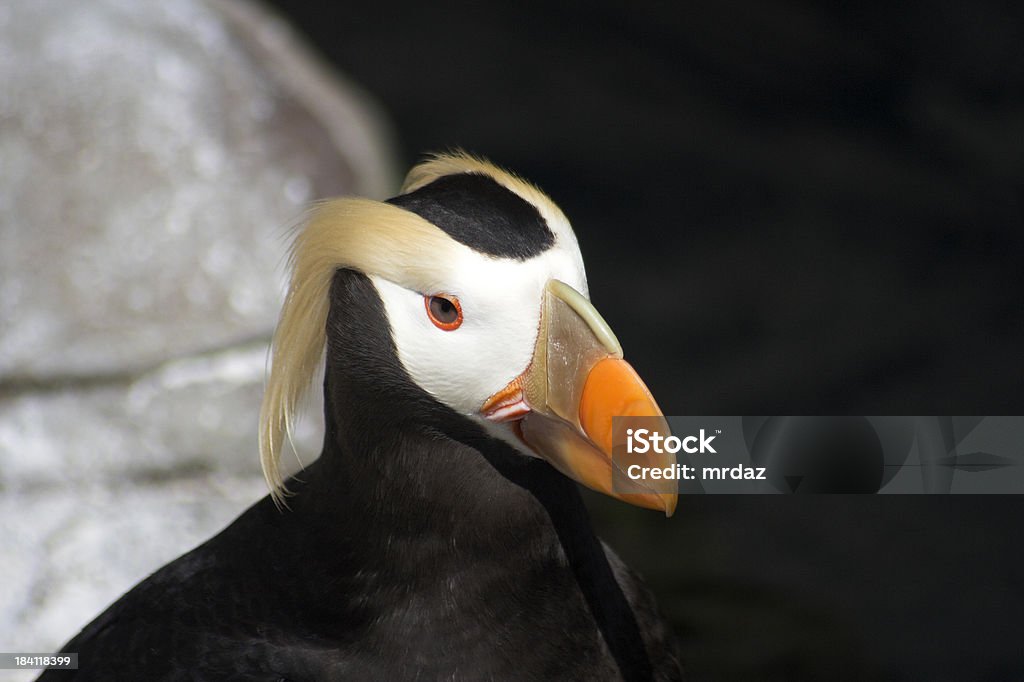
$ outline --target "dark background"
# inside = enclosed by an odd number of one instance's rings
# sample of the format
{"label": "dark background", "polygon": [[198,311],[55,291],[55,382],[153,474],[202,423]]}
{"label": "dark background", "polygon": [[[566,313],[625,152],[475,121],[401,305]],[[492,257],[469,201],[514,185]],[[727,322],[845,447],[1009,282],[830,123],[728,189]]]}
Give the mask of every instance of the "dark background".
{"label": "dark background", "polygon": [[[573,220],[588,267],[591,294],[667,414],[1023,414],[1021,355],[1024,327],[1024,4],[1008,2],[859,3],[837,6],[729,0],[700,6],[522,2],[445,8],[427,2],[274,4],[339,68],[379,99],[397,127],[404,162],[412,164],[422,153],[460,146],[521,173],[544,188]],[[917,496],[691,497],[671,519],[588,496],[601,534],[648,579],[678,633],[695,679],[1008,679],[1024,677],[1022,497]]]}

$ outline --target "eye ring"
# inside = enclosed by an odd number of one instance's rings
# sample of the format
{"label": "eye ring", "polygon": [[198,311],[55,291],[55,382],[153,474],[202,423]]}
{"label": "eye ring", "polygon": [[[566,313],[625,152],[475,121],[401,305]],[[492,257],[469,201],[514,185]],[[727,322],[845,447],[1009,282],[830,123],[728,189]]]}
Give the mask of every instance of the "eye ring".
{"label": "eye ring", "polygon": [[431,322],[438,328],[444,331],[453,331],[461,326],[463,319],[463,313],[460,302],[456,296],[440,293],[438,294],[424,296],[424,303],[427,314]]}

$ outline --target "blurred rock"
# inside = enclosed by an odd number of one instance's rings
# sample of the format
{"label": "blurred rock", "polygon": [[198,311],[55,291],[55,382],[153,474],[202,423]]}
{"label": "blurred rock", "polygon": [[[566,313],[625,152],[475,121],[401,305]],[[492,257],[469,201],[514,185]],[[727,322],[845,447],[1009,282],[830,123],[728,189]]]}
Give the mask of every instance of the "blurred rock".
{"label": "blurred rock", "polygon": [[[261,476],[195,478],[150,485],[119,488],[91,485],[76,487],[73,495],[66,490],[50,490],[28,494],[6,494],[0,498],[0,518],[4,519],[5,559],[0,565],[0,579],[6,587],[0,594],[0,644],[5,650],[31,652],[54,651],[128,589],[167,562],[205,540],[236,517],[266,490]],[[32,671],[5,671],[13,676],[2,679],[35,679]]]}
{"label": "blurred rock", "polygon": [[82,3],[46,1],[10,4],[0,10],[0,121],[0,227],[4,242],[0,263],[0,378],[33,379],[104,375],[150,367],[164,359],[267,335],[278,312],[286,231],[312,198],[348,193],[382,196],[390,189],[387,148],[370,109],[355,94],[335,88],[298,52],[278,23],[241,4],[186,0],[148,5],[116,0]]}
{"label": "blurred rock", "polygon": [[[288,231],[311,199],[344,194],[386,197],[396,185],[390,143],[382,118],[361,91],[322,68],[279,20],[243,0],[171,0],[159,3],[108,0],[80,3],[44,0],[0,5],[0,295],[0,532],[5,538],[5,561],[0,562],[0,651],[53,651],[139,579],[213,534],[266,492],[259,470],[256,426],[270,335],[282,300]],[[296,440],[306,462],[319,453],[319,419],[311,418]]]}
{"label": "blurred rock", "polygon": [[[0,400],[0,451],[4,458],[0,471],[0,490],[18,492],[55,486],[144,484],[200,474],[258,475],[257,426],[268,349],[264,341],[211,354],[171,361],[155,370],[121,382],[69,385],[58,389],[27,391]],[[294,439],[297,449],[312,458],[318,454],[322,436],[318,418],[300,421]],[[311,391],[309,413],[315,417],[322,411],[322,399]],[[284,465],[295,465],[287,457]]]}

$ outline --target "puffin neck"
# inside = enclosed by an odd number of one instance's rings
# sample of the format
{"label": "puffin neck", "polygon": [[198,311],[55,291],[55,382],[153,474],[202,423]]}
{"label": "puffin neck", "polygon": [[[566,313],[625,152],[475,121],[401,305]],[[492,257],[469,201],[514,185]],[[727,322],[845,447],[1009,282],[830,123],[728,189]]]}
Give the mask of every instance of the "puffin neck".
{"label": "puffin neck", "polygon": [[315,476],[310,476],[302,494],[320,497],[325,507],[357,519],[367,533],[375,523],[392,535],[402,527],[420,532],[433,523],[455,536],[462,532],[483,537],[499,529],[507,533],[550,531],[555,517],[590,527],[576,486],[541,460],[522,455],[506,444],[487,435],[483,428],[434,399],[411,380],[399,361],[379,296],[369,279],[348,269],[337,272],[332,285],[324,386],[325,442]]}
{"label": "puffin neck", "polygon": [[[331,576],[345,576],[360,561],[356,576],[374,576],[376,594],[391,594],[380,587],[385,584],[411,586],[436,583],[441,575],[466,577],[467,561],[487,579],[460,581],[466,604],[487,600],[494,578],[516,585],[545,584],[561,579],[574,581],[618,665],[624,671],[639,667],[638,679],[650,679],[650,664],[633,614],[589,518],[576,484],[541,460],[520,454],[507,444],[487,435],[483,428],[435,400],[413,382],[399,362],[381,300],[367,276],[341,269],[332,282],[324,388],[326,429],[323,454],[308,471],[291,505],[322,545],[338,550],[305,556],[305,561],[319,560]],[[573,603],[570,592],[558,592],[567,605]]]}
{"label": "puffin neck", "polygon": [[[539,459],[522,456],[505,443],[489,437],[478,426],[449,410],[434,410],[431,430],[419,426],[415,404],[404,404],[392,411],[408,418],[390,421],[390,434],[373,442],[361,435],[385,426],[373,398],[351,411],[341,410],[335,399],[346,391],[333,389],[330,372],[324,386],[328,425],[319,483],[328,485],[317,497],[335,502],[347,496],[342,513],[348,538],[359,536],[361,547],[348,546],[350,552],[385,563],[378,580],[406,586],[436,585],[442,575],[456,580],[464,603],[476,606],[492,598],[493,579],[503,584],[528,585],[550,581],[559,586],[574,584],[625,679],[651,679],[651,666],[635,617],[601,543],[593,531],[576,484]],[[567,614],[577,602],[569,590],[546,595],[549,600],[561,599]],[[480,580],[466,579],[470,573],[482,576]]]}

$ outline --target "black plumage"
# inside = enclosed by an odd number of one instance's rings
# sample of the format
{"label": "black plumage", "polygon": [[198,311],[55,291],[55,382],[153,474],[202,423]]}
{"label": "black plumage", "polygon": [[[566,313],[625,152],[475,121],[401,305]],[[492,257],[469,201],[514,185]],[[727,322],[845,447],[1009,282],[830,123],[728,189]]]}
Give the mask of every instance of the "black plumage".
{"label": "black plumage", "polygon": [[443,176],[416,190],[396,196],[388,202],[420,216],[437,226],[454,239],[482,253],[498,257],[523,260],[539,255],[554,244],[555,236],[536,207],[489,176],[481,173],[460,173]]}
{"label": "black plumage", "polygon": [[574,679],[677,680],[682,675],[670,632],[657,613],[651,596],[624,564],[594,535],[576,485],[542,460],[524,457],[437,401],[412,382],[398,361],[379,297],[367,276],[343,269],[334,276],[331,292],[325,386],[326,435],[322,456],[290,483],[289,509],[279,510],[269,497],[257,503],[221,533],[144,580],[61,649],[80,653],[78,671],[47,671],[39,680],[405,680]]}

